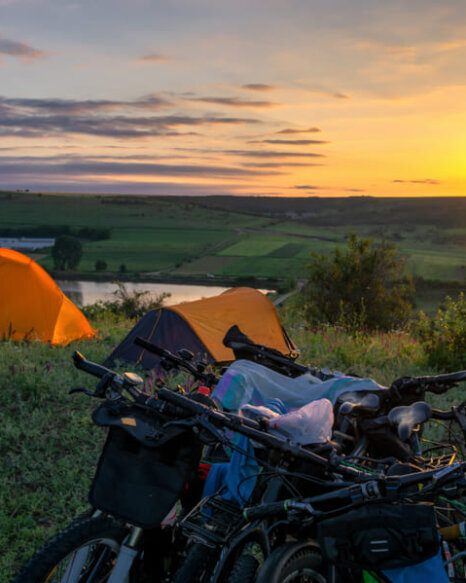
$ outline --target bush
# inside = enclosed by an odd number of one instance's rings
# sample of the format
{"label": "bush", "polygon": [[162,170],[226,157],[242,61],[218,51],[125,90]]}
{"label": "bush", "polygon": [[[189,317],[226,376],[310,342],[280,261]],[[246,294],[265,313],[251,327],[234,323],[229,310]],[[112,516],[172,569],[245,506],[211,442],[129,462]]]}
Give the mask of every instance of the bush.
{"label": "bush", "polygon": [[60,270],[74,270],[78,265],[82,256],[82,246],[80,240],[70,235],[62,235],[57,238],[51,252],[54,263],[54,268]]}
{"label": "bush", "polygon": [[96,318],[108,313],[125,318],[136,319],[141,317],[148,311],[160,307],[165,299],[171,295],[165,292],[160,294],[153,299],[148,291],[129,291],[123,283],[116,281],[117,289],[113,294],[116,300],[104,301],[100,301],[84,307],[82,311],[87,318]]}
{"label": "bush", "polygon": [[312,254],[313,260],[307,267],[309,279],[302,292],[302,296],[307,322],[337,324],[349,328],[361,328],[387,330],[400,328],[407,322],[412,310],[412,298],[414,289],[412,281],[406,273],[404,261],[398,254],[398,247],[385,239],[377,240],[360,238],[352,232],[349,237],[348,246],[345,250],[337,246],[331,255]]}
{"label": "bush", "polygon": [[463,293],[460,293],[456,302],[447,296],[444,308],[438,310],[436,316],[431,318],[422,313],[417,329],[418,335],[427,357],[428,363],[442,371],[448,372],[466,368],[466,299]]}
{"label": "bush", "polygon": [[107,268],[107,264],[105,261],[101,260],[97,260],[95,263],[95,270],[98,271],[105,271]]}

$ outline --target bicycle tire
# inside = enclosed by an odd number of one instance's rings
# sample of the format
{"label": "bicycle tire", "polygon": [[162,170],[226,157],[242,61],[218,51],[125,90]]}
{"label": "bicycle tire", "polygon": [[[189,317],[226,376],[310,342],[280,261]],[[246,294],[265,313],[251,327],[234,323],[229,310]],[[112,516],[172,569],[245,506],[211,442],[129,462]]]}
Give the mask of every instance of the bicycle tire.
{"label": "bicycle tire", "polygon": [[218,553],[216,549],[208,547],[200,543],[195,543],[190,550],[180,567],[176,572],[171,583],[195,583],[210,579],[211,569],[215,564]]}
{"label": "bicycle tire", "polygon": [[99,575],[110,574],[122,542],[127,533],[127,527],[110,517],[102,515],[96,517],[88,516],[73,521],[70,525],[47,542],[20,570],[11,583],[50,583],[67,581],[64,576],[70,576],[69,583],[78,583],[89,574],[90,570],[95,568]]}
{"label": "bicycle tire", "polygon": [[241,555],[235,563],[227,580],[227,583],[254,583],[259,566],[259,561],[251,555]]}
{"label": "bicycle tire", "polygon": [[257,577],[256,583],[327,583],[327,578],[324,572],[325,569],[320,551],[314,544],[306,543],[286,543],[273,551],[266,560]]}

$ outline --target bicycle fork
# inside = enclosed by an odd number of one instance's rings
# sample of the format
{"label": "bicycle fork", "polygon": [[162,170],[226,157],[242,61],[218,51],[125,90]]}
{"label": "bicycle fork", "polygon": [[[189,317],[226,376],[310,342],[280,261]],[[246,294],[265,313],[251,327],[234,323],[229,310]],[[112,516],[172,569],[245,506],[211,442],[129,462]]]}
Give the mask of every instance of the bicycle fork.
{"label": "bicycle fork", "polygon": [[143,529],[135,526],[121,546],[114,568],[108,581],[108,583],[127,583],[129,580],[129,573],[133,563],[140,550],[140,545],[143,533]]}

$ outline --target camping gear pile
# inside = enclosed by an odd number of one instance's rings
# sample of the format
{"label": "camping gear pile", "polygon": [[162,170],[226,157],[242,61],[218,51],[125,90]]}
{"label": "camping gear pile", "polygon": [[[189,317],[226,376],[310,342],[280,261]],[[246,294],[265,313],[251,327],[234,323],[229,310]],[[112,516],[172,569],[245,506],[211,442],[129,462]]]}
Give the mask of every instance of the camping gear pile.
{"label": "camping gear pile", "polygon": [[[159,386],[155,395],[142,391],[143,380],[133,373],[120,374],[74,353],[74,366],[99,379],[94,391],[78,390],[101,400],[93,415],[93,422],[109,431],[90,491],[91,510],[56,536],[25,565],[13,582],[92,582],[126,583],[142,581],[258,583],[390,581],[394,583],[466,581],[465,472],[466,404],[435,412],[424,400],[427,392],[443,393],[466,378],[466,371],[433,377],[400,378],[387,389],[374,381],[312,369],[296,363],[289,353],[296,350],[271,309],[268,314],[275,327],[265,343],[258,335],[268,333],[266,319],[251,333],[252,314],[240,322],[227,306],[235,292],[229,292],[217,304],[225,320],[221,324],[202,311],[203,304],[173,308],[166,318],[182,326],[194,344],[180,346],[175,338],[169,348],[169,327],[161,326],[166,315],[157,309],[142,330],[140,322],[105,363],[125,361],[170,370],[176,368],[190,372],[196,380],[191,392]],[[459,441],[451,430],[443,441],[422,440],[422,431],[434,417],[459,429]],[[234,362],[218,373],[206,372],[208,362]],[[229,355],[214,347],[220,335],[228,345]],[[155,338],[164,332],[165,345]]]}

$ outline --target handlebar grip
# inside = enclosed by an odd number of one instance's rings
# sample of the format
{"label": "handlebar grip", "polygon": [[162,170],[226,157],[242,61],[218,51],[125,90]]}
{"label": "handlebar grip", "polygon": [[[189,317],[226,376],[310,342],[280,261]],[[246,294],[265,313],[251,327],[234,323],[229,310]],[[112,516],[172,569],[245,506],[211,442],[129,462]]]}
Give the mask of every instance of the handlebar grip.
{"label": "handlebar grip", "polygon": [[246,520],[251,521],[268,517],[286,513],[286,501],[283,500],[278,502],[260,505],[244,509],[243,515]]}
{"label": "handlebar grip", "polygon": [[209,409],[207,406],[165,388],[161,388],[158,394],[158,398],[161,400],[168,401],[168,403],[184,412],[189,411],[190,413],[197,414]]}
{"label": "handlebar grip", "polygon": [[75,367],[87,373],[100,378],[108,374],[115,375],[115,373],[109,369],[103,366],[93,362],[86,360],[84,356],[78,351],[74,351],[72,355],[73,360]]}
{"label": "handlebar grip", "polygon": [[455,418],[453,412],[454,411],[445,411],[434,409],[432,409],[432,417],[433,419],[442,420],[452,420]]}
{"label": "handlebar grip", "polygon": [[167,354],[165,350],[150,342],[138,336],[134,339],[134,344],[135,344],[144,348],[150,352],[151,352],[161,357],[163,357]]}

